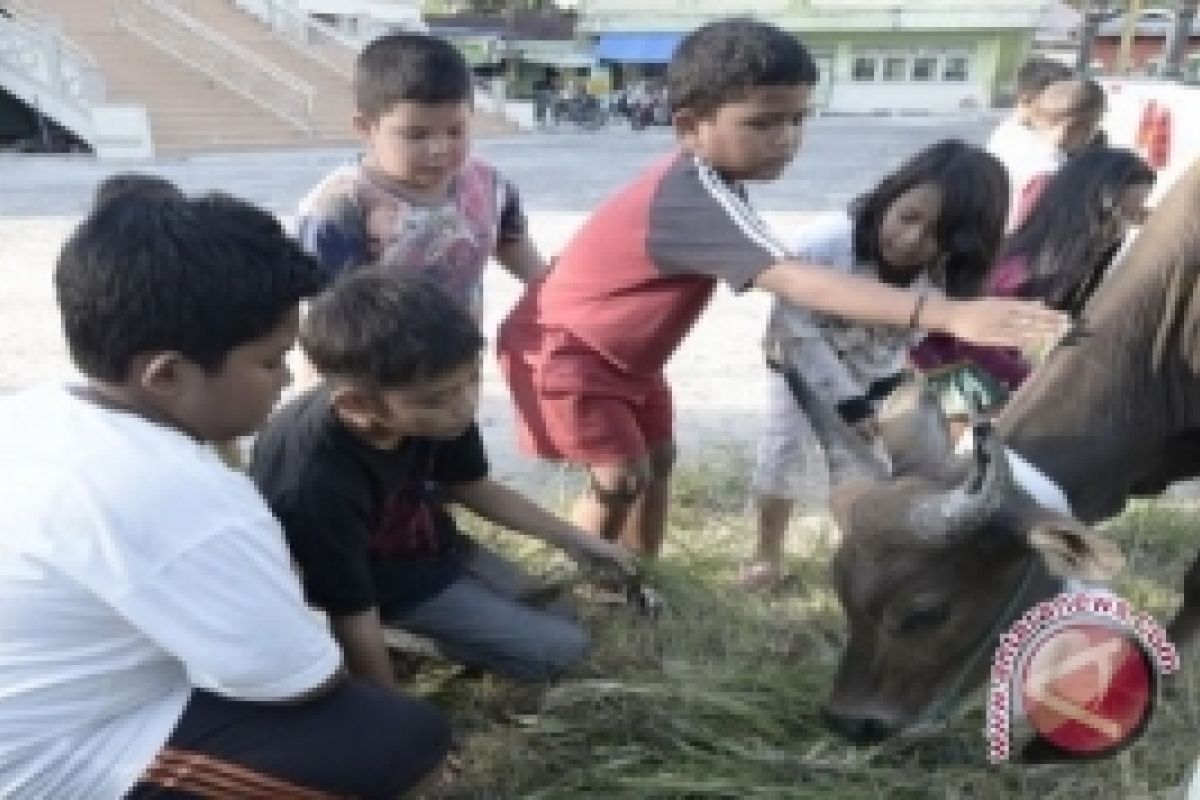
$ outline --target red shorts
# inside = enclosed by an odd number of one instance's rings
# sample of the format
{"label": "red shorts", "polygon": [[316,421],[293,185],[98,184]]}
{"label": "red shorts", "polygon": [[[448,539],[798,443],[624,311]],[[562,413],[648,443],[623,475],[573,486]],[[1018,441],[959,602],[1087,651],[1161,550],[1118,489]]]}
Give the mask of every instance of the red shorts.
{"label": "red shorts", "polygon": [[663,374],[640,378],[623,372],[588,345],[567,332],[533,330],[506,325],[501,328],[497,346],[500,364],[516,407],[520,450],[537,457],[581,464],[610,464],[630,461],[646,455],[657,446],[672,441],[672,398]]}

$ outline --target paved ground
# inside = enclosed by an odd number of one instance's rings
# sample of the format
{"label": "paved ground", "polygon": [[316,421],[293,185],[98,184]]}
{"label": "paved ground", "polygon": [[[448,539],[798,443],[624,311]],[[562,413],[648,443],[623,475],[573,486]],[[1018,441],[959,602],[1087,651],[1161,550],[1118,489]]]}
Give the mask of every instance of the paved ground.
{"label": "paved ground", "polygon": [[[12,388],[71,375],[52,300],[50,275],[58,247],[88,205],[96,184],[117,167],[84,160],[0,156],[4,182],[0,201],[0,387]],[[758,344],[769,303],[757,293],[737,298],[723,290],[669,367],[679,410],[680,439],[686,457],[717,457],[727,446],[744,447],[753,442],[764,392]],[[591,209],[672,145],[667,132],[615,130],[598,133],[551,133],[482,140],[477,149],[512,177],[522,191],[536,241],[546,254],[554,254]],[[752,201],[782,230],[795,226],[805,215],[842,206],[907,154],[936,139],[953,136],[980,142],[996,119],[976,116],[947,119],[819,118],[809,127],[801,156],[777,184],[752,188]],[[219,189],[246,197],[287,217],[304,191],[333,166],[351,156],[351,151],[326,150],[307,152],[239,153],[163,160],[137,167],[177,181],[188,191]],[[487,359],[482,416],[497,472],[534,488],[553,485],[556,472],[535,466],[515,453],[507,398],[492,359]],[[485,328],[489,336],[517,296],[518,285],[496,268],[488,277]]]}

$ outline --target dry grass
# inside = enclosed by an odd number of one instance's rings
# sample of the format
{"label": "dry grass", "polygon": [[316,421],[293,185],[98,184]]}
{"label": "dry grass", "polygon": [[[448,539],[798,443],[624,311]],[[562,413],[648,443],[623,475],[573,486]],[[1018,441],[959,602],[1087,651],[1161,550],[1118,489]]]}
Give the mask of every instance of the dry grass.
{"label": "dry grass", "polygon": [[[736,591],[732,577],[752,546],[753,527],[747,505],[744,461],[727,453],[700,466],[683,467],[676,483],[668,553],[653,569],[653,584],[663,592],[669,607],[656,622],[626,612],[583,607],[594,638],[593,658],[581,671],[549,688],[516,687],[490,678],[465,678],[445,664],[422,670],[416,688],[452,711],[462,746],[455,772],[430,798],[941,798],[1039,798],[1172,798],[1200,751],[1199,671],[1190,665],[1140,741],[1113,760],[1094,764],[1030,768],[986,765],[981,710],[970,707],[943,732],[918,744],[857,749],[828,734],[818,714],[837,656],[842,624],[827,578],[830,530],[821,522],[792,532],[793,548],[807,551],[790,564],[798,580],[778,597],[762,598]],[[1108,527],[1131,561],[1117,588],[1137,605],[1164,619],[1176,603],[1180,576],[1200,543],[1195,531],[1200,512],[1180,505],[1141,504]],[[539,573],[561,568],[560,560],[534,548],[512,550],[510,536],[496,539]]]}

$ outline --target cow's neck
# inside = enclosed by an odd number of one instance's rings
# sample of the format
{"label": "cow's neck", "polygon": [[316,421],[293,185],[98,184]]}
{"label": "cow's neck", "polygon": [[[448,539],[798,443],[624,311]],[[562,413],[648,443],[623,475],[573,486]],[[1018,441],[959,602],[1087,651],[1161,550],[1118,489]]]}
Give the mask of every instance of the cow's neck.
{"label": "cow's neck", "polygon": [[1193,297],[1200,268],[1200,225],[1190,199],[1200,195],[1200,163],[1183,178],[1193,191],[1182,196],[1175,191],[1086,309],[1077,335],[1055,350],[1014,397],[996,424],[1006,443],[1062,486],[1080,520],[1092,522],[1117,514],[1135,488],[1154,484],[1169,472],[1173,477],[1200,472],[1200,447],[1179,448],[1180,437],[1200,427],[1200,315]]}

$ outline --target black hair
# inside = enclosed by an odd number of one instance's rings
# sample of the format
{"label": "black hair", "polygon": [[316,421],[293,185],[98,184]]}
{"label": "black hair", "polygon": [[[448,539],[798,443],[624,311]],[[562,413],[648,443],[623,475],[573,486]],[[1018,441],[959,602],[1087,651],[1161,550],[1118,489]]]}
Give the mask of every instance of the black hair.
{"label": "black hair", "polygon": [[401,388],[439,377],[476,359],[485,344],[476,322],[451,296],[427,278],[405,275],[392,268],[377,266],[358,269],[344,275],[312,302],[301,330],[300,343],[317,371],[327,378],[341,379],[373,388]]}
{"label": "black hair", "polygon": [[357,112],[375,120],[403,101],[430,104],[470,101],[472,97],[472,74],[466,59],[453,44],[435,36],[416,33],[395,33],[380,37],[370,42],[358,56],[355,67],[354,89]]}
{"label": "black hair", "polygon": [[1019,98],[1033,98],[1053,83],[1069,79],[1074,76],[1074,71],[1069,67],[1058,61],[1042,56],[1035,55],[1026,60],[1018,71],[1016,78],[1016,93]]}
{"label": "black hair", "polygon": [[160,176],[131,172],[113,174],[100,183],[96,190],[92,206],[96,208],[117,198],[132,194],[171,199],[180,199],[184,197],[183,192],[172,182]]}
{"label": "black hair", "polygon": [[772,25],[749,19],[728,19],[707,24],[690,33],[681,41],[668,66],[666,81],[671,112],[687,109],[705,115],[728,103],[743,98],[750,89],[768,86],[814,86],[818,80],[818,70],[810,54],[797,37]]}
{"label": "black hair", "polygon": [[318,291],[324,281],[319,265],[299,248],[272,215],[246,202],[218,193],[193,198],[162,192],[120,192],[97,206],[74,231],[60,253],[53,276],[67,343],[75,365],[89,378],[114,384],[126,380],[133,357],[148,352],[176,351],[211,372],[219,369],[230,350],[271,333],[303,297]]}
{"label": "black hair", "polygon": [[1089,77],[1083,80],[1083,94],[1082,103],[1074,110],[1076,114],[1093,113],[1103,113],[1107,108],[1107,97],[1103,87],[1096,79]]}
{"label": "black hair", "polygon": [[[1041,115],[1049,119],[1055,120],[1092,114],[1101,114],[1106,110],[1107,101],[1103,87],[1094,78],[1072,78],[1068,81],[1055,81],[1037,95],[1035,106]],[[1044,108],[1044,104],[1049,104],[1051,108]]]}
{"label": "black hair", "polygon": [[1153,183],[1156,174],[1135,152],[1123,149],[1091,148],[1072,157],[1053,175],[1020,227],[1012,233],[1004,249],[1004,256],[1022,256],[1026,258],[1031,279],[1023,293],[1026,297],[1044,299],[1051,307],[1077,316],[1101,280],[1120,244],[1105,240],[1102,229],[1118,211],[1123,192],[1130,186]]}
{"label": "black hair", "polygon": [[998,159],[980,148],[955,139],[947,139],[925,148],[879,182],[875,188],[855,200],[850,208],[854,231],[854,248],[856,259],[881,266],[881,278],[888,280],[887,270],[879,251],[878,231],[887,209],[902,195],[917,186],[928,183],[938,188],[941,198],[936,234],[939,249],[943,256],[942,269],[933,278],[950,297],[965,298],[977,296],[1002,243],[1008,210],[1009,195],[1007,173]]}

